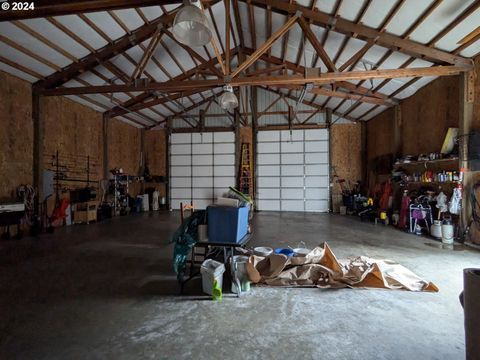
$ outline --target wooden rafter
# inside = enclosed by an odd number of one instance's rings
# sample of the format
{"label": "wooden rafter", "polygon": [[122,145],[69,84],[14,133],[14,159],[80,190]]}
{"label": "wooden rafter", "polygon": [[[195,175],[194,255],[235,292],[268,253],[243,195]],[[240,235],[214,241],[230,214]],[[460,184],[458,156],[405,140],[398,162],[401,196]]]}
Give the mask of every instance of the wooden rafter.
{"label": "wooden rafter", "polygon": [[134,71],[131,76],[131,80],[134,80],[140,78],[147,64],[150,60],[160,40],[161,40],[162,32],[160,28],[158,28],[153,35],[146,49],[143,54],[143,55]]}
{"label": "wooden rafter", "polygon": [[280,28],[268,39],[245,61],[236,69],[232,73],[231,77],[234,78],[251,65],[263,54],[272,46],[274,42],[282,36],[294,25],[297,20],[298,16],[294,15]]}
{"label": "wooden rafter", "polygon": [[0,21],[7,21],[43,17],[92,12],[139,7],[155,6],[173,4],[181,4],[182,0],[57,0],[53,1],[49,0],[35,0],[34,6],[34,10],[22,11],[0,11]]}
{"label": "wooden rafter", "polygon": [[356,34],[358,38],[367,41],[372,39],[376,40],[376,44],[394,50],[402,52],[415,57],[421,57],[427,60],[437,63],[445,63],[454,64],[462,67],[469,68],[470,64],[469,60],[462,57],[453,55],[447,52],[429,47],[413,41],[385,32],[381,32],[375,29],[340,18],[333,18],[328,14],[321,11],[313,11],[306,7],[296,4],[289,4],[284,2],[267,0],[249,0],[253,4],[265,8],[269,4],[273,11],[283,14],[295,14],[299,12],[307,19],[311,19],[313,24],[324,27],[328,27],[334,24],[335,31],[349,35]]}
{"label": "wooden rafter", "polygon": [[50,88],[59,86],[72,79],[84,72],[88,71],[121,53],[141,43],[151,37],[158,27],[159,24],[170,24],[173,20],[175,13],[161,16],[158,20],[145,25],[130,33],[122,37],[113,43],[109,44],[98,50],[92,52],[77,62],[67,66],[42,80],[34,84],[34,88]]}
{"label": "wooden rafter", "polygon": [[[309,83],[318,84],[326,84],[339,81],[370,79],[381,79],[426,76],[445,76],[456,75],[465,71],[464,67],[451,65],[449,66],[440,66],[394,69],[388,69],[364,71],[338,72],[334,73],[332,72],[320,74],[316,76],[303,76],[299,75],[262,77],[264,76],[236,78],[229,83],[233,86],[263,85],[267,86],[290,85],[304,85]],[[163,92],[176,92],[202,88],[209,88],[223,86],[224,82],[221,78],[216,80],[190,81],[169,81],[160,83],[155,82],[137,85],[112,85],[47,89],[40,92],[46,96],[63,95],[68,95],[100,93],[109,93],[131,91],[144,91],[155,90]]]}
{"label": "wooden rafter", "polygon": [[333,72],[337,71],[336,67],[313,32],[310,27],[310,26],[307,22],[303,17],[299,17],[299,24],[303,31],[305,36],[306,36],[312,45],[320,59],[323,61],[328,70]]}
{"label": "wooden rafter", "polygon": [[380,98],[371,96],[354,94],[340,91],[331,90],[324,88],[314,88],[309,92],[316,94],[346,99],[351,100],[356,100],[367,103],[382,105],[390,106],[396,104],[396,102],[391,100],[381,99]]}
{"label": "wooden rafter", "polygon": [[225,7],[225,43],[226,41],[225,48],[225,74],[226,76],[230,75],[230,29],[231,31],[230,24],[230,0],[226,0],[224,1]]}

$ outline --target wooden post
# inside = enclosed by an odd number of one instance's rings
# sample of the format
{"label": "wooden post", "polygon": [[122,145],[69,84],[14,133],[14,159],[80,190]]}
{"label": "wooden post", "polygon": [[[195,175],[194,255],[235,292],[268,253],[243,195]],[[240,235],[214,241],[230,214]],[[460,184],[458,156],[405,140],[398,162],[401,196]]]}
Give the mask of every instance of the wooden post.
{"label": "wooden post", "polygon": [[235,142],[235,169],[236,185],[239,190],[240,184],[240,165],[241,149],[240,128],[240,115],[239,111],[235,108],[234,115],[234,120]]}
{"label": "wooden post", "polygon": [[400,105],[396,105],[394,108],[394,154],[397,158],[402,156],[402,140],[403,124],[402,120],[401,107]]}
{"label": "wooden post", "polygon": [[166,205],[166,209],[171,209],[170,198],[169,199],[170,193],[170,141],[172,125],[171,122],[171,118],[167,118],[166,125],[166,136],[165,140],[166,142],[165,161],[166,167],[165,169],[166,173],[165,177],[166,177],[165,191]]}
{"label": "wooden post", "polygon": [[[460,152],[460,169],[464,169],[462,208],[460,223],[460,230],[459,234],[464,234],[470,222],[472,211],[469,195],[473,184],[473,175],[469,168],[469,155],[468,146],[469,138],[468,134],[472,131],[471,127],[473,120],[474,90],[474,76],[473,72],[465,72],[460,75],[460,97],[459,108],[460,114],[459,118]],[[475,237],[480,236],[480,232],[475,229],[475,231],[470,232],[470,237]],[[460,239],[464,241],[468,239]]]}
{"label": "wooden post", "polygon": [[328,152],[329,174],[329,211],[333,213],[333,199],[332,195],[333,189],[332,183],[333,185],[333,169],[332,158],[331,149],[332,151],[331,141],[332,135],[331,137],[332,125],[332,109],[328,108],[326,108],[326,114],[325,112],[326,117],[325,120],[327,128],[328,134]]}
{"label": "wooden post", "polygon": [[254,85],[250,89],[251,99],[250,103],[252,116],[252,152],[251,157],[253,172],[253,188],[252,192],[254,196],[255,205],[255,209],[257,208],[256,203],[258,195],[257,192],[257,144],[258,124],[257,109],[258,111],[257,104],[257,89]]}
{"label": "wooden post", "polygon": [[34,88],[32,91],[32,111],[33,133],[33,167],[32,171],[33,179],[33,185],[37,192],[37,196],[35,198],[35,215],[41,216],[41,205],[44,199],[43,182],[44,161],[43,157],[44,153],[44,137],[45,125],[42,101],[42,98]]}
{"label": "wooden post", "polygon": [[108,154],[109,144],[109,131],[110,119],[107,113],[103,113],[103,125],[102,129],[103,147],[103,179],[108,179],[109,177],[109,158]]}
{"label": "wooden post", "polygon": [[367,127],[368,121],[360,121],[361,129],[361,165],[362,177],[361,175],[362,185],[364,193],[368,193],[368,161],[367,140],[368,142],[367,133]]}

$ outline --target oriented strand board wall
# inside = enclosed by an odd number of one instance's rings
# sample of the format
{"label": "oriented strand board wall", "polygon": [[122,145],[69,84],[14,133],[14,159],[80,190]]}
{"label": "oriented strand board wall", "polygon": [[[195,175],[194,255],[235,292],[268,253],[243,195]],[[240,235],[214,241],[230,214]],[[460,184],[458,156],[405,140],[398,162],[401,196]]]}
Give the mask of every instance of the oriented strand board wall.
{"label": "oriented strand board wall", "polygon": [[0,198],[11,199],[16,197],[15,192],[18,185],[23,184],[32,184],[33,134],[33,129],[31,115],[31,85],[27,82],[0,71],[0,187]]}
{"label": "oriented strand board wall", "polygon": [[[344,179],[352,186],[356,182],[362,180],[362,160],[361,137],[361,124],[337,124],[332,126],[331,131],[331,164],[339,178]],[[341,189],[335,178],[332,192],[333,211],[337,210],[341,202]]]}
{"label": "oriented strand board wall", "polygon": [[109,144],[108,148],[109,168],[122,168],[125,174],[137,176],[139,175],[140,163],[140,129],[134,127],[118,120],[112,119],[109,126]]}
{"label": "oriented strand board wall", "polygon": [[166,175],[166,158],[167,136],[167,132],[164,130],[147,130],[145,133],[145,149],[146,163],[148,166],[151,175],[164,176]]}
{"label": "oriented strand board wall", "polygon": [[406,99],[401,103],[402,131],[402,154],[408,154],[415,155],[432,152],[439,152],[443,143],[446,134],[449,127],[458,127],[459,121],[459,76],[448,76],[437,79],[420,90],[411,97]]}
{"label": "oriented strand board wall", "polygon": [[394,153],[394,144],[393,140],[394,132],[394,109],[390,108],[367,122],[367,137],[366,141],[367,153],[367,158],[369,161],[379,156],[390,154]]}
{"label": "oriented strand board wall", "polygon": [[[42,98],[45,121],[45,136],[44,143],[45,165],[47,169],[51,158],[58,151],[61,162],[66,161],[77,164],[74,167],[78,169],[86,168],[87,156],[90,156],[90,180],[97,181],[102,178],[103,158],[102,114],[81,104],[75,102],[65,97],[48,97],[43,99]],[[79,187],[87,184],[80,183]],[[84,161],[85,165],[81,165]]]}

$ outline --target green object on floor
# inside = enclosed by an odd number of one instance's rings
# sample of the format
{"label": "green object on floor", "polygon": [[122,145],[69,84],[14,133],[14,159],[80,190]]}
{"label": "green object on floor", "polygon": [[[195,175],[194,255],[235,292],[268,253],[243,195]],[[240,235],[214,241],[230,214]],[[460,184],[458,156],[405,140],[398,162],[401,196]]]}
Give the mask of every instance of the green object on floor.
{"label": "green object on floor", "polygon": [[217,280],[214,280],[213,289],[212,294],[213,292],[213,300],[218,301],[218,300],[222,300],[222,289],[220,288]]}

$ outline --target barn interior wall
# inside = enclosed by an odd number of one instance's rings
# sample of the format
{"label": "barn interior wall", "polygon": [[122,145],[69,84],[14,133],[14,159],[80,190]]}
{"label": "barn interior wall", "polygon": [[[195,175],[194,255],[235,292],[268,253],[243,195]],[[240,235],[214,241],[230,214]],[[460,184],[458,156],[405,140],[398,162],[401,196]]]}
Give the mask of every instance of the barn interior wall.
{"label": "barn interior wall", "polygon": [[0,165],[0,199],[10,199],[15,198],[15,190],[19,184],[32,184],[33,138],[33,129],[31,117],[31,87],[29,83],[8,74],[0,71]]}
{"label": "barn interior wall", "polygon": [[[167,176],[167,161],[166,154],[167,156],[168,136],[167,131],[162,129],[163,130],[150,130],[145,132],[145,152],[146,164],[148,167],[149,171],[152,176]],[[151,184],[147,183],[146,187],[154,186],[158,190],[161,196],[166,196],[166,188],[165,184]]]}
{"label": "barn interior wall", "polygon": [[[399,106],[400,116],[400,125],[395,120],[395,108],[391,107],[367,122],[367,138],[368,182],[370,190],[373,190],[374,185],[385,180],[388,176],[388,172],[380,158],[390,157],[393,161],[397,155],[417,155],[440,151],[446,134],[449,127],[458,127],[459,121],[459,76],[449,76],[438,78],[410,97],[401,102]],[[394,140],[396,132],[399,132],[399,145],[398,149]]]}
{"label": "barn interior wall", "polygon": [[[15,198],[15,189],[21,184],[32,184],[33,152],[32,99],[31,84],[6,73],[0,71],[0,149],[0,198],[10,200]],[[102,179],[103,156],[102,113],[64,97],[47,97],[42,99],[41,107],[43,112],[45,124],[45,136],[43,140],[44,152],[44,168],[51,168],[53,155],[58,151],[61,159],[65,161],[90,156],[91,160],[91,180],[98,180]],[[127,174],[138,175],[140,164],[140,130],[118,120],[112,120],[110,128],[109,157],[109,168],[122,167]],[[86,160],[83,170],[86,170]],[[75,169],[80,170],[81,166]]]}

